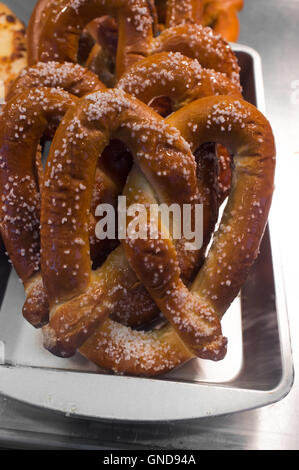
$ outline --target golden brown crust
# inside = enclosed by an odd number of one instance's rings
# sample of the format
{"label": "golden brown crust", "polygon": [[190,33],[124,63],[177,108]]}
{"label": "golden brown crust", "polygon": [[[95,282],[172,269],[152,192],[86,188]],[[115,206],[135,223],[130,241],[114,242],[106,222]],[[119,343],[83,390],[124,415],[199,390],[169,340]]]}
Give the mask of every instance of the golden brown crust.
{"label": "golden brown crust", "polygon": [[91,3],[87,0],[83,0],[78,3],[72,0],[53,0],[50,4],[42,0],[37,5],[29,24],[28,33],[28,60],[30,66],[39,61],[47,61],[52,60],[76,62],[80,35],[87,24],[97,17],[108,15],[115,16],[118,21],[119,35],[117,59],[116,63],[117,75],[121,74],[130,64],[147,55],[150,41],[153,33],[153,21],[150,5],[147,0],[95,0]]}
{"label": "golden brown crust", "polygon": [[[120,91],[110,90],[100,96],[95,93],[82,100],[73,112],[68,113],[65,124],[61,126],[56,134],[50,155],[50,162],[53,162],[53,151],[56,156],[56,162],[47,168],[48,186],[43,193],[41,222],[42,228],[42,272],[52,311],[49,327],[45,329],[46,347],[56,354],[69,355],[107,318],[107,314],[113,306],[113,298],[107,302],[98,303],[98,295],[103,295],[103,284],[97,282],[98,277],[103,278],[103,269],[111,269],[112,264],[108,259],[103,268],[91,273],[88,245],[86,237],[86,210],[89,206],[91,196],[89,188],[93,177],[97,156],[101,154],[103,145],[113,136],[121,139],[131,151],[135,162],[151,183],[160,200],[169,204],[175,201],[181,205],[188,202],[193,205],[198,195],[195,162],[186,145],[174,128],[168,128],[164,121],[139,101]],[[205,320],[203,311],[202,317],[198,317],[193,326],[197,325],[198,333],[194,346],[199,354],[204,345],[220,335],[219,326],[211,313]],[[71,202],[69,195],[78,189],[80,193],[75,222],[61,209],[58,213],[51,203],[54,193],[60,199]],[[75,124],[75,134],[84,133],[88,139],[88,148],[84,145],[84,154],[78,140],[70,137],[71,143],[65,147],[64,139]],[[60,187],[56,173],[57,165],[57,155],[60,155],[59,165],[63,165],[68,176]],[[165,255],[165,266],[178,266],[174,261],[175,251],[166,249],[160,252]],[[150,293],[152,276],[157,276],[155,263],[146,275],[146,285]],[[189,291],[180,283],[177,267],[173,273],[178,287],[185,298]],[[135,199],[143,188],[130,188],[129,177],[126,194]],[[152,248],[152,240],[148,240],[148,244],[142,245],[149,255]],[[188,337],[192,334],[178,328],[179,334]],[[68,159],[77,164],[69,166],[65,161],[65,151]],[[82,304],[81,312],[74,308],[74,302]],[[185,313],[184,320],[188,318],[188,308],[191,304],[187,301]],[[215,345],[220,350],[223,346],[221,341]],[[79,236],[82,241],[78,247],[76,242]],[[120,285],[116,286],[116,291],[119,296]],[[75,310],[76,320],[71,320]],[[89,159],[83,158],[89,151]],[[182,165],[186,171],[181,172]],[[126,250],[131,247],[128,243]],[[117,270],[118,277],[121,270]],[[99,292],[96,296],[97,286]]]}
{"label": "golden brown crust", "polygon": [[[219,141],[231,149],[236,156],[235,182],[223,217],[221,226],[209,255],[192,286],[191,291],[196,294],[205,307],[214,310],[220,318],[238,292],[248,273],[250,267],[256,257],[265,226],[272,197],[275,162],[275,146],[270,124],[256,108],[241,100],[222,97],[211,97],[196,101],[171,116],[169,121],[177,126],[194,148],[206,141]],[[153,375],[166,371],[187,360],[188,354],[183,358],[179,355],[177,337],[169,326],[161,330],[161,337],[150,338],[146,338],[150,352],[159,350],[159,361],[154,353],[152,363],[149,359],[149,354],[144,354],[144,340],[135,345],[135,333],[124,331],[118,334],[115,325],[106,323],[80,349],[81,353],[101,366],[111,368],[115,371],[141,375]],[[172,359],[161,345],[166,334],[172,351],[174,347],[176,361]],[[196,132],[192,131],[192,127],[187,124],[191,122],[198,127]],[[147,356],[146,367],[144,363],[144,356]],[[239,196],[243,202],[241,206]],[[237,231],[241,225],[241,232]]]}
{"label": "golden brown crust", "polygon": [[152,42],[152,54],[165,51],[179,52],[185,56],[198,60],[202,67],[215,70],[215,71],[225,73],[230,80],[234,83],[239,84],[240,80],[239,74],[240,70],[236,56],[226,41],[218,35],[215,34],[210,28],[206,28],[200,25],[190,24],[185,24],[166,29],[156,38]]}
{"label": "golden brown crust", "polygon": [[81,97],[93,91],[104,90],[106,89],[105,85],[101,83],[97,76],[87,69],[78,64],[68,63],[59,63],[54,61],[50,61],[46,63],[41,62],[31,67],[26,67],[12,84],[7,95],[7,101],[15,95],[29,89],[38,87],[61,88],[78,97]]}
{"label": "golden brown crust", "polygon": [[266,119],[253,105],[231,97],[211,97],[195,101],[169,118],[169,122],[177,127],[194,149],[206,142],[216,142],[225,146],[234,157],[233,183],[219,230],[215,237],[207,259],[192,287],[192,291],[199,293],[202,297],[210,299],[219,316],[222,316],[239,291],[247,276],[249,270],[257,255],[267,220],[274,188],[275,152],[275,144],[270,124]]}
{"label": "golden brown crust", "polygon": [[201,24],[202,20],[203,10],[203,4],[202,0],[179,0],[181,1],[173,0],[168,0],[167,3],[165,23],[166,23],[166,28],[182,24],[190,23],[193,24]]}
{"label": "golden brown crust", "polygon": [[228,78],[226,74],[203,68],[197,60],[184,56],[178,52],[161,52],[141,60],[134,64],[125,72],[117,83],[117,87],[133,95],[145,103],[149,105],[157,98],[163,96],[171,99],[172,109],[174,111],[201,97],[217,95],[234,95],[241,98],[241,88],[239,83],[234,83]]}
{"label": "golden brown crust", "polygon": [[[39,327],[48,321],[49,311],[46,295],[36,273],[39,269],[39,217],[40,191],[43,179],[39,147],[40,138],[44,135],[52,135],[69,106],[74,103],[76,98],[62,89],[72,91],[80,96],[95,89],[101,90],[106,89],[91,72],[78,65],[66,63],[62,64],[52,62],[47,64],[39,64],[23,71],[19,77],[11,86],[8,101],[3,110],[1,118],[1,175],[2,195],[5,199],[1,211],[1,230],[6,248],[17,272],[23,281],[27,297],[23,310],[24,317],[35,326]],[[106,177],[102,193],[103,198],[109,198],[111,193],[115,194],[115,189]],[[94,256],[105,247],[99,243],[93,249]],[[45,87],[34,88],[38,83]],[[51,88],[59,85],[59,89]]]}

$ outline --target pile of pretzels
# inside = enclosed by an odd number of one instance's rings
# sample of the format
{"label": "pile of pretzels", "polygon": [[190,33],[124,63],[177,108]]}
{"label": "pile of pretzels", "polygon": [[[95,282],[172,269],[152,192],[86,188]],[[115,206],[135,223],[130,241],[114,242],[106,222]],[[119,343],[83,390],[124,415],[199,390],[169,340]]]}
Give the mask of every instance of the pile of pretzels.
{"label": "pile of pretzels", "polygon": [[[22,315],[35,327],[42,328],[44,348],[60,357],[71,357],[78,352],[103,369],[116,373],[149,377],[163,374],[196,357],[216,361],[224,359],[228,341],[222,334],[221,319],[239,292],[257,256],[267,221],[274,187],[275,145],[270,123],[256,108],[243,99],[238,61],[227,40],[236,40],[238,32],[237,12],[242,8],[242,1],[178,0],[38,0],[27,29],[28,64],[8,89],[6,103],[0,115],[0,141],[1,235],[13,266],[23,283],[26,297]],[[175,238],[160,219],[148,222],[147,231],[154,229],[155,237],[136,238],[129,229],[126,236],[110,240],[96,238],[95,228],[100,218],[96,210],[102,203],[116,206],[119,195],[125,196],[128,204],[141,204],[148,208],[153,204],[190,206],[193,218],[197,204],[203,204],[203,242],[201,248],[187,248],[186,240]],[[46,163],[42,163],[43,143],[50,140],[51,144]],[[127,214],[126,223],[128,229],[134,215]]]}

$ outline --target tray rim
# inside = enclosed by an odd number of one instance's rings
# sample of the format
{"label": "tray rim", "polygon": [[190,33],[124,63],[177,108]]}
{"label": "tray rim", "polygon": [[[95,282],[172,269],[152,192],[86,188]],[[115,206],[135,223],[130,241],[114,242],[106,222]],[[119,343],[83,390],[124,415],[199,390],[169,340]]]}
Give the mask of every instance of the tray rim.
{"label": "tray rim", "polygon": [[[274,212],[271,208],[268,222],[276,295],[276,302],[282,366],[281,380],[277,386],[268,391],[233,387],[226,384],[196,383],[180,382],[143,378],[107,375],[101,375],[101,389],[99,393],[98,375],[75,371],[66,371],[35,368],[27,366],[0,366],[0,394],[38,408],[62,413],[68,416],[92,419],[142,422],[159,422],[185,420],[211,416],[217,416],[266,406],[281,400],[288,394],[292,387],[294,379],[294,371],[283,276],[278,239],[275,234]],[[240,44],[232,44],[233,51],[247,52],[253,59],[257,107],[266,115],[261,57],[253,48]],[[16,390],[15,383],[22,383],[22,390]],[[82,397],[89,397],[88,404],[85,398],[82,404]]]}

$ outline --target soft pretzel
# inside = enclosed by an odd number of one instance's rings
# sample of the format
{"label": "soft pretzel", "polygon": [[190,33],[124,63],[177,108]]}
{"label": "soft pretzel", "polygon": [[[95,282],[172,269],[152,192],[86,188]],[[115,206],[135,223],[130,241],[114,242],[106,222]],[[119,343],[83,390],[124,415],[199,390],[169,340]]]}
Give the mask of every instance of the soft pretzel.
{"label": "soft pretzel", "polygon": [[[197,62],[191,59],[185,58],[179,54],[168,53],[164,53],[145,59],[134,66],[123,77],[119,82],[118,86],[132,93],[134,88],[137,96],[146,102],[160,93],[170,92],[175,85],[176,91],[171,91],[170,96],[177,99],[177,106],[189,101],[198,97],[216,93],[231,93],[240,95],[240,90],[239,86],[233,84],[222,74],[217,74],[211,71],[203,70]],[[124,303],[119,302],[118,306],[113,316],[119,320],[123,319],[126,314],[126,321],[133,325],[139,322],[143,323],[145,319],[149,319],[157,315],[157,310],[155,306],[145,294],[143,287],[138,285],[132,290],[126,289],[131,293],[131,297]],[[211,213],[207,210],[204,212],[206,232],[205,237],[205,245],[209,240],[209,236],[214,226],[216,215],[215,210],[217,210],[213,202],[214,195],[213,191],[208,191],[206,186],[202,188],[202,195],[205,196],[205,206],[208,207],[208,198],[212,198],[210,205]],[[211,178],[210,186],[215,185],[210,176],[215,172],[213,164],[211,169],[206,171],[206,175],[203,180],[205,186],[207,184],[207,178]],[[165,83],[158,85],[159,73],[166,77]],[[148,81],[144,82],[144,86],[140,88],[140,83],[144,81],[144,74],[146,73]],[[185,87],[185,81],[187,78],[188,92],[184,93]],[[93,204],[93,211],[97,204]],[[133,294],[138,300],[132,298]],[[136,318],[136,311],[138,314]]]}
{"label": "soft pretzel", "polygon": [[[28,30],[28,56],[29,64],[33,64],[39,61],[47,61],[52,60],[76,62],[79,39],[84,27],[94,18],[107,14],[116,15],[118,19],[119,35],[116,68],[117,77],[121,76],[128,66],[148,55],[164,51],[180,52],[189,57],[198,59],[202,66],[226,73],[228,77],[234,81],[239,81],[239,68],[237,60],[229,45],[219,36],[214,34],[212,30],[196,24],[187,24],[175,26],[167,29],[155,38],[153,32],[153,21],[150,7],[146,0],[114,0],[108,5],[107,0],[82,0],[79,4],[72,0],[55,0],[51,8],[41,0],[38,4],[31,18]],[[44,18],[41,23],[41,14]]]}
{"label": "soft pretzel", "polygon": [[[165,104],[165,101],[161,103],[161,97],[166,98],[171,101],[166,104],[166,115],[201,97],[220,95],[234,95],[241,98],[241,86],[230,81],[225,74],[202,68],[198,61],[185,57],[181,53],[163,52],[144,59],[131,66],[118,82],[117,87],[131,94],[147,104],[152,106],[157,112],[161,112],[161,105]],[[219,193],[218,195],[220,203],[224,200],[228,193],[231,178],[230,165],[230,158],[225,148],[218,146],[219,156]]]}
{"label": "soft pretzel", "polygon": [[[167,53],[162,53],[146,59],[131,67],[119,82],[118,86],[132,93],[134,88],[136,96],[146,103],[159,94],[168,94],[175,99],[178,106],[198,97],[218,93],[230,93],[240,95],[240,87],[231,83],[223,74],[218,74],[211,71],[202,69],[196,61],[184,57],[179,54]],[[138,298],[134,301],[128,298],[127,302],[119,303],[113,317],[119,320],[123,319],[133,325],[148,320],[157,315],[157,309],[144,292],[143,287],[139,285],[129,291],[132,297]],[[209,169],[205,168],[206,175],[203,179],[204,186],[201,192],[205,198],[204,202],[206,207],[209,205],[212,213],[206,209],[204,213],[205,221],[205,246],[207,243],[217,217],[213,191],[207,191],[207,186],[213,187],[214,183],[210,176],[215,173],[214,165],[205,163],[213,167]],[[165,82],[160,83],[158,79],[165,76]],[[185,85],[186,79],[188,86],[186,94]],[[143,80],[146,73],[148,81]],[[93,212],[96,207],[93,203]],[[211,181],[207,184],[208,177]],[[143,82],[143,88],[139,85]],[[208,198],[212,199],[209,204]]]}
{"label": "soft pretzel", "polygon": [[239,35],[239,27],[238,12],[242,10],[244,4],[243,0],[166,0],[156,0],[156,6],[160,28],[168,27],[186,23],[202,24],[212,28],[226,40],[236,42]]}
{"label": "soft pretzel", "polygon": [[166,51],[179,52],[188,57],[197,59],[204,68],[212,69],[219,72],[225,73],[233,82],[238,83],[240,79],[239,75],[240,69],[236,56],[230,47],[219,35],[215,35],[210,28],[206,28],[200,25],[192,24],[185,24],[172,27],[165,30],[157,37],[153,39],[152,46],[152,53],[156,53]]}
{"label": "soft pretzel", "polygon": [[[91,141],[92,152],[87,160],[82,158],[81,144],[75,138],[67,150],[68,157],[74,160],[79,173],[68,180],[61,191],[63,199],[68,197],[68,193],[74,191],[74,186],[81,180],[85,189],[82,194],[82,204],[74,225],[70,218],[61,226],[59,213],[54,214],[51,204],[52,194],[58,190],[56,177],[52,177],[48,188],[43,192],[42,213],[42,272],[52,311],[50,326],[46,328],[47,336],[47,347],[57,354],[73,354],[75,349],[103,320],[101,312],[110,307],[111,301],[98,303],[97,290],[101,291],[103,269],[91,274],[89,257],[84,228],[86,214],[80,211],[84,205],[89,203],[89,182],[93,175],[93,166],[109,135],[116,135],[126,142],[140,168],[151,182],[162,201],[166,202],[176,201],[181,204],[193,201],[197,198],[197,182],[194,158],[175,129],[168,129],[163,120],[140,102],[120,91],[112,90],[101,95],[93,94],[81,101],[74,114],[69,113],[65,129],[61,126],[56,134],[50,157],[61,150],[61,137],[66,135],[68,127],[76,122],[79,129],[84,130]],[[49,261],[49,249],[57,254],[54,264]],[[81,310],[72,308],[77,301],[84,306]],[[70,228],[75,240],[65,236]],[[181,173],[178,165],[186,165],[186,170]],[[76,247],[75,241],[79,237],[83,243]],[[55,174],[55,170],[49,168],[48,173]],[[55,230],[48,245],[51,230]],[[219,326],[215,325],[215,334],[219,332]],[[54,221],[53,226],[47,223],[48,219]],[[163,159],[163,145],[167,153]],[[118,287],[114,295],[121,295]],[[57,291],[58,283],[62,288]],[[65,149],[61,155],[63,161]],[[59,269],[68,264],[66,269]],[[71,268],[72,260],[75,264]]]}
{"label": "soft pretzel", "polygon": [[31,67],[24,68],[12,84],[7,95],[7,100],[16,95],[32,88],[43,87],[55,88],[59,87],[78,97],[81,97],[92,91],[104,90],[107,88],[99,81],[98,77],[89,70],[77,64],[69,63],[59,63],[54,61],[50,61],[46,63],[41,62]]}
{"label": "soft pretzel", "polygon": [[[32,160],[37,153],[39,140],[45,134],[52,136],[62,116],[70,104],[74,103],[75,99],[74,95],[81,96],[94,90],[105,90],[104,86],[95,75],[81,66],[67,63],[63,64],[51,62],[46,64],[42,63],[30,68],[24,69],[17,80],[10,87],[7,104],[4,108],[0,119],[2,130],[0,141],[2,162],[1,169],[1,183],[3,204],[1,211],[1,230],[7,251],[19,276],[23,281],[27,296],[23,311],[24,316],[36,327],[40,326],[48,321],[48,306],[40,275],[38,271],[39,247],[39,238],[37,229],[39,216],[39,194],[43,179],[43,173],[40,160],[40,156]],[[91,207],[96,207],[101,202],[112,202],[117,196],[117,190],[112,180],[97,168],[95,192]],[[8,195],[15,195],[15,190],[11,188],[10,182],[23,180],[18,190],[20,195],[16,197],[14,206]],[[93,260],[99,251],[103,252],[103,244],[97,240],[93,250]],[[24,170],[28,171],[28,176],[20,174],[18,160],[25,163]],[[25,236],[19,226],[24,218],[27,218]],[[94,225],[92,217],[90,223],[90,231],[94,235]],[[17,207],[18,201],[24,201],[25,209]],[[18,144],[21,138],[24,145],[25,150]],[[32,228],[29,220],[32,216]],[[64,93],[62,89],[73,94]],[[22,214],[21,218],[15,214]],[[98,187],[100,185],[100,198]],[[11,232],[16,234],[11,237]],[[40,88],[34,88],[39,84]],[[16,145],[19,150],[15,151]]]}
{"label": "soft pretzel", "polygon": [[238,17],[238,12],[242,10],[244,5],[244,0],[203,0],[203,24],[206,26],[210,26],[227,41],[235,42],[238,40],[240,27]]}
{"label": "soft pretzel", "polygon": [[116,68],[118,77],[132,63],[147,54],[150,41],[153,34],[153,21],[151,4],[146,0],[82,0],[78,2],[74,0],[55,0],[48,2],[41,0],[37,5],[30,20],[27,34],[28,38],[28,61],[30,66],[39,61],[47,61],[52,60],[76,62],[80,36],[85,26],[97,17],[108,15],[115,16],[118,20],[119,36]]}
{"label": "soft pretzel", "polygon": [[174,111],[199,98],[214,95],[233,95],[241,97],[241,88],[239,83],[234,83],[223,73],[215,72],[214,70],[203,68],[198,61],[185,56],[178,52],[161,52],[139,61],[130,67],[123,75],[117,83],[117,87],[136,97],[150,106],[159,97],[168,97],[171,101],[171,109]]}
{"label": "soft pretzel", "polygon": [[[221,96],[201,99],[183,108],[168,119],[196,147],[208,141],[219,141],[230,149],[235,156],[235,172],[234,183],[219,231],[204,265],[192,286],[191,291],[195,293],[195,303],[204,311],[222,316],[238,292],[248,273],[249,269],[257,255],[260,242],[265,226],[272,196],[275,161],[275,148],[271,128],[267,120],[251,105],[241,100]],[[180,331],[180,339],[184,338],[185,349],[170,326],[156,333],[139,333],[107,320],[101,329],[80,347],[83,354],[104,367],[108,366],[120,372],[144,374],[152,374],[164,372],[193,356],[195,344],[190,341],[190,331]],[[125,272],[128,280],[129,272],[119,248],[96,273],[86,275],[87,263],[83,272],[81,268],[72,281],[77,298],[73,297],[74,291],[65,293],[59,286],[63,285],[57,280],[58,294],[54,287],[55,276],[46,265],[49,253],[45,254],[45,271],[49,275],[48,284],[52,291],[53,305],[58,300],[51,326],[45,329],[47,347],[57,353],[61,347],[59,333],[65,336],[64,354],[68,354],[74,345],[74,338],[59,329],[75,315],[77,324],[79,319],[77,305],[81,305],[81,315],[91,314],[93,310],[101,311],[102,321],[111,307],[113,294],[104,293],[105,282],[111,283],[116,277],[118,286],[120,273]],[[135,241],[125,240],[126,253],[138,276],[165,311],[175,312],[179,303],[181,316],[186,305],[175,290],[165,306],[163,294],[167,284],[167,275],[165,282],[158,277],[159,290],[152,285],[151,268],[147,261],[151,251],[147,249],[147,256],[137,256],[143,252],[142,242],[137,240],[138,251],[134,250]],[[141,187],[142,198],[149,195],[148,184],[137,169],[137,174],[133,175],[133,186],[128,183],[128,195],[135,188],[137,196]],[[198,354],[216,358],[223,350],[224,344],[222,339],[215,350],[216,339],[210,348],[204,349]],[[57,249],[63,250],[63,244],[57,242],[62,239],[62,234],[56,240]],[[162,259],[170,255],[167,249],[161,253]],[[48,240],[49,233],[47,227],[42,239]],[[60,274],[58,257],[55,266]],[[92,118],[98,117],[93,107]],[[86,283],[90,287],[84,294]],[[173,269],[166,263],[167,271]],[[88,124],[84,118],[84,128]],[[158,247],[153,244],[153,252]],[[61,230],[58,223],[56,230]],[[107,302],[102,301],[107,295]],[[178,268],[174,263],[174,271]]]}
{"label": "soft pretzel", "polygon": [[[253,106],[243,101],[227,97],[208,97],[192,103],[173,114],[169,119],[169,123],[176,126],[190,142],[193,150],[206,141],[217,141],[228,147],[235,156],[234,184],[219,229],[205,263],[191,287],[191,291],[197,294],[202,301],[221,318],[240,289],[257,254],[265,226],[272,197],[275,162],[275,146],[271,127],[263,115]],[[88,358],[103,367],[111,368],[117,372],[141,375],[154,375],[165,372],[193,357],[182,349],[182,344],[178,343],[171,327],[167,326],[152,335],[145,332],[140,336],[135,331],[122,328],[120,332],[116,324],[107,320],[102,327],[81,346],[80,352]]]}
{"label": "soft pretzel", "polygon": [[24,315],[29,317],[33,324],[38,325],[45,322],[48,317],[48,306],[39,271],[40,251],[39,235],[40,191],[35,160],[39,141],[49,124],[56,125],[70,106],[74,104],[75,98],[64,91],[54,89],[40,88],[18,95],[6,104],[1,114],[0,139],[0,181],[2,202],[0,211],[1,223],[1,234],[7,251],[17,273],[23,282],[27,297],[27,301],[24,307]]}

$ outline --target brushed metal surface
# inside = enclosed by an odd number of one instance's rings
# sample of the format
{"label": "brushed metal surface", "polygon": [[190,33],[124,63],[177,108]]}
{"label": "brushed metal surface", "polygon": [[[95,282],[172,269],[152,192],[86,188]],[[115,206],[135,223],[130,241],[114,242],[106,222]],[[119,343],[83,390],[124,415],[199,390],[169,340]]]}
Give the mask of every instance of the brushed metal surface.
{"label": "brushed metal surface", "polygon": [[[287,397],[279,403],[250,411],[177,423],[168,423],[156,425],[109,423],[64,418],[4,398],[0,400],[0,437],[12,446],[45,446],[45,437],[50,447],[77,447],[81,445],[91,448],[135,448],[144,447],[148,448],[245,449],[298,449],[299,424],[298,383],[295,376],[294,386]],[[298,289],[295,283],[299,275],[296,248],[298,224],[294,215],[296,208],[296,186],[298,171],[298,105],[292,101],[292,83],[299,79],[298,61],[293,60],[297,51],[298,1],[268,0],[245,0],[245,8],[241,15],[241,42],[254,47],[262,55],[266,95],[267,113],[276,134],[278,154],[277,188],[271,215],[271,236],[281,255],[289,313],[295,370],[298,369],[299,354],[298,329]],[[268,267],[260,272],[264,274],[253,281],[258,287],[257,291],[248,290],[248,312],[254,312],[247,317],[247,326],[244,330],[244,349],[252,351],[244,363],[247,368],[245,387],[252,385],[258,376],[263,390],[271,390],[280,381],[282,370],[277,358],[279,354],[271,339],[277,327],[272,316],[265,315],[263,307],[259,312],[259,316],[255,316],[255,306],[259,298],[265,299],[268,275]],[[29,16],[29,9],[34,2],[18,0],[7,2],[26,20]],[[280,304],[284,305],[284,293],[281,289],[275,299]],[[255,347],[245,346],[252,336],[258,338]],[[259,351],[268,351],[266,358],[257,357]],[[1,265],[1,274],[7,270],[6,265]],[[269,297],[265,305],[272,302]],[[275,367],[272,375],[273,362]]]}

